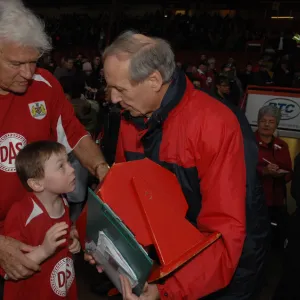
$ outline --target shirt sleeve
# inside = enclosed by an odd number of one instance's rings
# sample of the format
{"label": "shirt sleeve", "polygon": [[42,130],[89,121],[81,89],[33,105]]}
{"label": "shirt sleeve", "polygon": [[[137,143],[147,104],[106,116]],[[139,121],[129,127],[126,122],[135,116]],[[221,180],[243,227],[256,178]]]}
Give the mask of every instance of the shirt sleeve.
{"label": "shirt sleeve", "polygon": [[198,219],[199,228],[203,227],[222,234],[221,238],[176,272],[162,285],[158,286],[162,299],[199,299],[220,289],[225,287],[230,283],[239,261],[241,255],[245,237],[245,219],[246,175],[243,142],[239,124],[234,116],[229,115],[223,117],[224,123],[217,118],[201,123],[205,128],[199,135],[198,142],[195,147],[196,164],[200,180],[200,188],[202,196],[202,207]]}
{"label": "shirt sleeve", "polygon": [[88,135],[87,131],[85,130],[83,126],[76,117],[74,111],[72,104],[66,98],[62,88],[58,81],[49,73],[48,77],[51,76],[52,95],[50,101],[51,126],[51,130],[54,136],[57,141],[65,146],[68,153],[72,151],[83,137]]}

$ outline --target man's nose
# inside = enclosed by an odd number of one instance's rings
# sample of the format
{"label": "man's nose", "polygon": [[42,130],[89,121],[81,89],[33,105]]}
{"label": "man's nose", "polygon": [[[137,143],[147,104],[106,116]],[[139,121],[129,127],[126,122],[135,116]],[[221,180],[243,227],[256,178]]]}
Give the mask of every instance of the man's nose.
{"label": "man's nose", "polygon": [[113,89],[111,91],[111,102],[114,104],[116,104],[120,102],[121,100],[122,102],[122,98],[118,92],[119,91],[117,91]]}
{"label": "man's nose", "polygon": [[20,71],[20,75],[27,80],[28,80],[32,79],[33,75],[34,72],[33,72],[32,68],[31,68],[29,63],[24,63],[26,64],[22,64],[21,67]]}

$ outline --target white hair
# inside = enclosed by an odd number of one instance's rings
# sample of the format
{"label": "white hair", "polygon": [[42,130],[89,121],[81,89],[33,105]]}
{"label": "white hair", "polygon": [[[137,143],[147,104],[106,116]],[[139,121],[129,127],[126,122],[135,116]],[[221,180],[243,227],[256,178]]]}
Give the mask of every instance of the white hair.
{"label": "white hair", "polygon": [[167,41],[159,38],[149,37],[145,40],[141,40],[136,37],[137,33],[133,31],[127,31],[116,38],[116,39],[110,46],[105,49],[103,56],[103,62],[109,56],[116,55],[124,53],[127,54],[130,59],[130,64],[129,69],[131,80],[138,82],[142,82],[152,73],[157,70],[161,74],[164,84],[171,80],[176,67],[174,54],[170,45]]}
{"label": "white hair", "polygon": [[258,113],[258,123],[265,115],[273,117],[276,119],[277,125],[278,125],[281,119],[281,110],[275,106],[271,105],[268,105],[261,107]]}
{"label": "white hair", "polygon": [[27,46],[32,47],[38,50],[42,54],[50,51],[52,47],[50,39],[45,31],[45,26],[42,20],[35,15],[31,10],[25,7],[21,0],[0,0],[0,43],[13,42],[21,45],[22,46]]}

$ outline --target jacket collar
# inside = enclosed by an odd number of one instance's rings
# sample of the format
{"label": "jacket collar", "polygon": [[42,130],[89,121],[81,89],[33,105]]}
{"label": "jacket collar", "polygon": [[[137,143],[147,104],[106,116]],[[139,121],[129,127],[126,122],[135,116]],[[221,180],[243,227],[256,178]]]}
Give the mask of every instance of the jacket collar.
{"label": "jacket collar", "polygon": [[[271,142],[272,148],[279,150],[283,148],[284,146],[284,145],[281,139],[277,138],[278,137],[273,137],[273,138]],[[262,140],[259,135],[258,130],[255,133],[257,144],[261,147],[269,148],[270,146],[263,141]]]}

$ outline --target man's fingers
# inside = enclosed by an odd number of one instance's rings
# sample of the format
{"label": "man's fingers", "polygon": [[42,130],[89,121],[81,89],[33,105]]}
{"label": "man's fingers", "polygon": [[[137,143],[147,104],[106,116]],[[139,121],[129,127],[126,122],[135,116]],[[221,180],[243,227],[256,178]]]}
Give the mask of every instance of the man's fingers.
{"label": "man's fingers", "polygon": [[89,254],[85,252],[84,255],[84,260],[89,261],[93,259],[93,257]]}
{"label": "man's fingers", "polygon": [[90,254],[86,253],[84,253],[84,260],[88,262],[93,265],[96,263],[92,256]]}
{"label": "man's fingers", "polygon": [[17,281],[18,280],[16,276],[11,272],[9,272],[7,273],[8,279],[9,280]]}
{"label": "man's fingers", "polygon": [[148,282],[146,282],[143,289],[143,293],[144,293],[148,290],[149,284],[148,286]]}
{"label": "man's fingers", "polygon": [[122,275],[120,276],[123,294],[123,299],[129,300],[133,300],[136,299],[133,294],[132,292],[132,288],[130,283],[127,277]]}
{"label": "man's fingers", "polygon": [[[97,268],[98,273],[103,273],[104,270],[101,265],[96,265],[96,270]],[[92,264],[96,264],[96,263],[93,259],[94,263]]]}
{"label": "man's fingers", "polygon": [[20,246],[20,250],[23,252],[27,252],[25,253],[31,252],[37,248],[29,245],[27,245],[22,243]]}
{"label": "man's fingers", "polygon": [[124,280],[122,275],[120,275],[120,279],[122,291],[123,299],[127,299],[125,298],[126,296],[126,292]]}
{"label": "man's fingers", "polygon": [[18,273],[21,279],[22,278],[26,278],[32,275],[34,272],[21,265],[19,265],[16,270]]}

